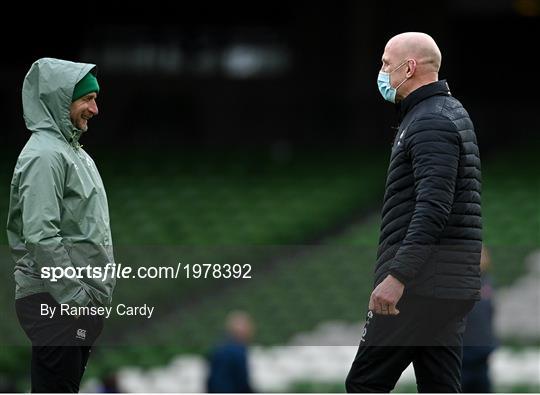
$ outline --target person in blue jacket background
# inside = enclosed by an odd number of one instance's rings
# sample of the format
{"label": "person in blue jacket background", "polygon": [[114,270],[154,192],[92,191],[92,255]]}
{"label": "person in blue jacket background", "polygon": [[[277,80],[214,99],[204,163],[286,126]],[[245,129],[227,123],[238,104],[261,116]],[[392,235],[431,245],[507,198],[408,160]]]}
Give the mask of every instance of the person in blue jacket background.
{"label": "person in blue jacket background", "polygon": [[494,351],[497,346],[497,341],[493,326],[494,316],[493,293],[492,280],[488,273],[491,262],[490,254],[487,248],[483,245],[481,257],[481,300],[477,302],[472,310],[467,317],[467,325],[465,330],[463,343],[462,390],[465,393],[487,393],[492,392],[492,385],[489,373],[489,356]]}
{"label": "person in blue jacket background", "polygon": [[209,374],[207,382],[207,392],[212,393],[251,393],[253,390],[250,381],[248,358],[248,346],[253,336],[254,330],[254,326],[250,317],[247,313],[239,311],[234,311],[229,314],[226,321],[226,334],[225,339],[214,348],[210,354],[209,359]]}

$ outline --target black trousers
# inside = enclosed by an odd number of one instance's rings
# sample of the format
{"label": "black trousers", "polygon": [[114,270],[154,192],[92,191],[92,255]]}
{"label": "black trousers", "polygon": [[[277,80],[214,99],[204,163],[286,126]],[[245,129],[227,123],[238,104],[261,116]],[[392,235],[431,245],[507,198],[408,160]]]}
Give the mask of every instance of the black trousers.
{"label": "black trousers", "polygon": [[[103,329],[103,318],[99,316],[81,316],[77,318],[66,315],[60,315],[60,305],[47,293],[39,293],[16,300],[16,311],[20,323],[32,343],[31,374],[31,392],[64,393],[75,393],[79,391],[79,387],[91,351],[91,347]],[[55,316],[42,315],[42,305],[56,308]]]}
{"label": "black trousers", "polygon": [[378,315],[369,310],[358,351],[346,380],[346,392],[391,392],[403,372],[412,362],[415,372],[418,392],[445,393],[461,392],[462,335],[465,328],[465,316],[473,307],[474,301],[453,300],[429,298],[407,295],[399,301],[397,307],[400,312],[397,316]]}

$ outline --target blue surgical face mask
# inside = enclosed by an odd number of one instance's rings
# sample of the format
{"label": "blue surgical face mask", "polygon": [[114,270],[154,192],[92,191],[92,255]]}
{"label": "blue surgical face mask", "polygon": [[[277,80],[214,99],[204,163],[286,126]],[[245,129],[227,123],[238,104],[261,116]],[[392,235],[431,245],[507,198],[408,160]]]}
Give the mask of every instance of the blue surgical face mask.
{"label": "blue surgical face mask", "polygon": [[395,103],[395,101],[397,90],[408,78],[407,77],[395,88],[391,86],[390,77],[391,74],[408,62],[405,60],[390,73],[381,71],[379,72],[377,82],[379,90],[384,99],[390,102]]}

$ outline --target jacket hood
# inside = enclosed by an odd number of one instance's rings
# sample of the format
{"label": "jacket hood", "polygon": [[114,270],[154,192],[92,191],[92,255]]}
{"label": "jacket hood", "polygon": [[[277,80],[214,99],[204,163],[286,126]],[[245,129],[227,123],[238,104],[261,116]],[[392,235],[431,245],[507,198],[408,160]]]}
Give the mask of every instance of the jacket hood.
{"label": "jacket hood", "polygon": [[42,131],[55,132],[62,136],[72,145],[78,145],[78,140],[82,132],[73,125],[70,118],[70,108],[74,87],[88,72],[95,72],[96,68],[94,64],[79,63],[51,58],[42,58],[33,63],[24,80],[22,92],[22,97],[25,125],[32,132]]}

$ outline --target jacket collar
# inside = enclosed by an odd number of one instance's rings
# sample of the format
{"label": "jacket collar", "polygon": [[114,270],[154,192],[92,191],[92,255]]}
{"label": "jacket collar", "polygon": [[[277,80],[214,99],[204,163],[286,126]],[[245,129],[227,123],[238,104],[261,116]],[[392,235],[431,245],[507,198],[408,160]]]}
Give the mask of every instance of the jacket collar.
{"label": "jacket collar", "polygon": [[422,86],[411,93],[404,99],[396,105],[398,113],[398,118],[400,123],[401,123],[406,114],[417,104],[422,101],[432,96],[441,95],[447,96],[451,94],[449,87],[446,80],[441,80]]}

